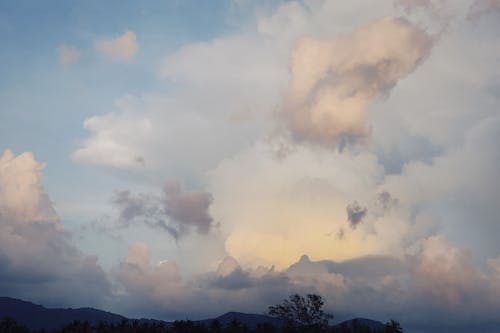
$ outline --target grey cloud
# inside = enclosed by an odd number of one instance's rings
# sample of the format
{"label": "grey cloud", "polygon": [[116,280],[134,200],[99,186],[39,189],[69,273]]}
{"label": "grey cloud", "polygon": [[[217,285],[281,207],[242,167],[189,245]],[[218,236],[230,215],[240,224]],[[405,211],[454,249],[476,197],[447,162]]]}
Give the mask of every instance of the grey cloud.
{"label": "grey cloud", "polygon": [[387,191],[381,191],[377,196],[376,202],[379,206],[385,210],[391,209],[392,208],[398,205],[398,200],[397,198],[393,198],[391,194]]}
{"label": "grey cloud", "polygon": [[297,263],[291,265],[286,271],[287,274],[297,275],[304,274],[335,273],[353,279],[360,278],[373,278],[385,276],[402,274],[409,271],[406,265],[399,259],[395,257],[385,256],[366,256],[339,262],[329,260],[311,261],[309,257],[304,254]]}
{"label": "grey cloud", "polygon": [[122,225],[127,226],[131,224],[135,218],[144,218],[148,219],[157,217],[160,213],[159,203],[159,199],[149,194],[144,194],[134,195],[129,191],[118,191],[112,199],[112,203],[120,208],[119,221]]}
{"label": "grey cloud", "polygon": [[445,32],[456,15],[448,4],[454,1],[444,0],[394,0],[395,7],[402,9],[404,13],[408,18],[413,19],[414,22],[420,26],[424,26],[427,31],[434,30],[435,35],[438,35]]}
{"label": "grey cloud", "polygon": [[474,21],[479,19],[487,15],[491,14],[495,14],[500,15],[500,0],[475,0],[469,8],[469,11],[467,15],[467,19]]}
{"label": "grey cloud", "polygon": [[423,8],[425,9],[434,8],[434,4],[433,0],[395,0],[394,3],[396,7],[401,7],[405,12],[410,13],[414,11],[416,9]]}
{"label": "grey cloud", "polygon": [[114,300],[117,307],[124,313],[132,316],[153,314],[162,318],[184,318],[188,312],[191,319],[202,318],[219,315],[228,311],[262,312],[268,305],[276,302],[287,295],[290,282],[284,274],[275,272],[271,269],[243,270],[233,258],[226,259],[221,263],[222,269],[192,277],[182,279],[175,262],[169,261],[152,264],[145,244],[134,244],[129,249],[129,253],[113,270],[113,274],[120,284],[120,293]]}
{"label": "grey cloud", "polygon": [[368,211],[366,207],[361,207],[357,201],[355,201],[347,205],[346,209],[348,222],[349,222],[351,227],[354,228],[361,222],[367,213],[367,211]]}
{"label": "grey cloud", "polygon": [[[411,332],[420,329],[426,332],[450,331],[451,327],[481,327],[480,322],[498,323],[495,310],[499,306],[496,296],[500,291],[500,256],[489,261],[490,271],[480,271],[472,266],[466,251],[454,247],[442,238],[434,237],[424,241],[420,250],[404,260],[389,256],[367,256],[339,262],[326,260],[314,261],[305,256],[285,270],[277,272],[272,269],[243,269],[233,258],[225,259],[221,265],[224,269],[182,280],[174,262],[151,265],[144,251],[137,251],[136,255],[129,255],[119,266],[119,279],[125,293],[115,300],[123,305],[124,295],[134,300],[128,309],[132,313],[153,313],[166,318],[184,317],[187,311],[194,319],[217,315],[232,310],[252,312],[261,312],[285,298],[292,292],[321,294],[326,302],[326,310],[333,312],[338,320],[356,316],[365,316],[384,321],[394,317],[402,322],[405,329]],[[464,302],[453,303],[455,295],[459,295]],[[429,327],[428,322],[433,322],[435,327]]]}
{"label": "grey cloud", "polygon": [[129,191],[117,191],[112,199],[112,203],[118,208],[118,221],[120,226],[129,226],[134,223],[144,223],[151,227],[164,229],[176,240],[189,233],[191,229],[195,229],[199,234],[207,234],[211,228],[213,220],[209,213],[209,209],[213,199],[210,193],[202,191],[183,191],[179,183],[170,183],[165,186],[163,193],[159,195],[148,193],[133,194]]}
{"label": "grey cloud", "polygon": [[233,289],[238,290],[236,289],[251,288],[254,284],[253,280],[248,272],[244,272],[241,268],[238,268],[233,271],[229,275],[217,277],[213,284],[214,286],[225,289]]}
{"label": "grey cloud", "polygon": [[185,225],[194,226],[200,234],[201,233],[206,234],[209,230],[213,220],[208,211],[213,199],[212,195],[208,192],[200,191],[183,192],[179,183],[167,184],[164,190],[165,196],[164,203],[165,213],[174,220],[183,226]]}

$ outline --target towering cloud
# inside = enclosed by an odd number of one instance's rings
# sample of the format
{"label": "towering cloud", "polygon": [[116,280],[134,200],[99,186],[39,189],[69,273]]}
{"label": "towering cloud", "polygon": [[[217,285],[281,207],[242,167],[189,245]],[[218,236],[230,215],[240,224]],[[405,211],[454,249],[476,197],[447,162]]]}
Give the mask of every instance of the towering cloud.
{"label": "towering cloud", "polygon": [[[331,152],[325,155],[323,150],[317,150],[304,146],[298,147],[282,159],[276,159],[267,143],[259,143],[254,147],[222,162],[210,175],[210,191],[215,198],[210,212],[228,235],[225,245],[229,254],[245,265],[274,264],[278,269],[288,266],[305,253],[313,259],[327,259],[340,260],[368,254],[382,254],[400,250],[399,243],[409,229],[399,211],[392,211],[382,218],[366,215],[362,223],[358,223],[356,228],[346,228],[346,206],[355,200],[362,202],[375,202],[379,192],[377,187],[383,176],[382,171],[373,155],[367,153],[353,154],[348,151],[343,153]],[[334,237],[344,228],[343,237]],[[358,211],[357,219],[353,218],[357,223],[361,215]]]}
{"label": "towering cloud", "polygon": [[[388,313],[418,327],[432,318],[443,325],[452,320],[498,320],[500,287],[498,235],[499,153],[498,83],[498,43],[492,42],[491,31],[470,35],[470,25],[458,13],[466,14],[470,4],[446,0],[324,1],[288,2],[269,16],[259,17],[256,30],[187,45],[166,58],[160,72],[169,83],[177,86],[168,96],[145,95],[120,99],[114,112],[89,118],[84,125],[91,135],[73,156],[79,162],[141,173],[157,180],[173,176],[204,184],[208,180],[207,191],[187,191],[178,184],[169,184],[160,193],[117,192],[114,198],[121,226],[143,223],[166,232],[183,243],[163,242],[164,233],[156,233],[150,245],[134,243],[114,271],[123,292],[150,311],[158,309],[173,314],[169,301],[175,300],[181,309],[192,314],[223,311],[233,309],[259,311],[286,296],[289,291],[319,292],[336,304],[336,311],[385,317]],[[495,10],[497,1],[475,1],[469,10],[479,17]],[[212,236],[218,251],[207,260],[204,242]],[[278,120],[287,135],[264,137]],[[172,244],[161,253],[176,261],[151,262],[161,252],[158,243]],[[204,266],[201,277],[186,269],[186,264]],[[362,141],[369,133],[371,140],[365,144],[342,148],[346,143]],[[401,10],[408,19],[389,17],[370,21]],[[289,80],[287,85],[286,58],[290,55]],[[190,256],[180,255],[175,246],[191,252]],[[487,262],[487,269],[476,268],[476,262]],[[214,258],[227,256],[217,268]],[[436,31],[450,33],[438,40]],[[217,232],[207,233],[217,220]],[[427,57],[436,42],[432,57]],[[277,108],[278,117],[270,117]]]}
{"label": "towering cloud", "polygon": [[375,98],[388,94],[398,81],[413,71],[428,54],[432,45],[432,40],[424,31],[420,30],[405,20],[386,17],[370,24],[353,33],[330,40],[307,37],[301,39],[293,50],[290,63],[291,79],[281,115],[292,135],[298,141],[304,141],[327,146],[333,146],[340,140],[356,140],[366,135],[369,130],[366,124],[366,111]]}
{"label": "towering cloud", "polygon": [[41,183],[42,172],[44,165],[37,162],[32,153],[24,153],[18,156],[7,150],[0,157],[0,293],[45,302],[49,304],[53,302],[63,302],[67,304],[88,305],[97,305],[111,293],[106,276],[97,263],[97,258],[83,255],[71,244],[69,235],[61,224],[49,198],[44,192]]}

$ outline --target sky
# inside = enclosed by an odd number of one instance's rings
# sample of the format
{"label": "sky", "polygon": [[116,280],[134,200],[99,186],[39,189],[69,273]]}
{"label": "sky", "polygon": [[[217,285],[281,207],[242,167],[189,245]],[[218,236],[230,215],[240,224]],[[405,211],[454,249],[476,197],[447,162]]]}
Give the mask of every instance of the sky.
{"label": "sky", "polygon": [[92,306],[134,317],[166,319],[205,318],[231,311],[262,313],[292,293],[319,293],[336,319],[367,317],[383,321],[396,318],[409,333],[456,332],[494,332],[500,323],[500,202],[500,0],[353,0],[253,1],[249,0],[199,1],[21,1],[0,2],[0,231],[0,294],[52,306],[73,307]]}

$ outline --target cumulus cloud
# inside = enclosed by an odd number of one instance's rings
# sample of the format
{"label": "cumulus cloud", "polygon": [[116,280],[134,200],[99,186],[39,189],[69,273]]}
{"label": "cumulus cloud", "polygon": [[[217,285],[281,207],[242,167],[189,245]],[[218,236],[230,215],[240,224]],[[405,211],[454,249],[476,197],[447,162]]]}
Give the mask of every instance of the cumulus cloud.
{"label": "cumulus cloud", "polygon": [[386,17],[370,24],[353,33],[330,40],[305,37],[300,40],[292,52],[290,67],[291,77],[286,99],[281,115],[295,140],[312,142],[325,146],[333,146],[342,138],[348,140],[361,138],[367,134],[366,113],[369,106],[376,98],[387,95],[397,82],[413,71],[428,54],[432,46],[432,40],[428,35],[405,20]]}
{"label": "cumulus cloud", "polygon": [[116,102],[116,106],[128,115],[123,117],[116,113],[112,113],[102,116],[96,116],[86,119],[83,127],[95,135],[83,142],[83,147],[74,152],[72,156],[75,161],[106,166],[110,168],[132,170],[142,170],[148,167],[152,161],[144,157],[141,147],[148,142],[147,138],[151,133],[153,129],[153,122],[147,117],[143,117],[139,114],[135,114],[130,111],[137,103],[136,99],[131,96],[125,96]]}
{"label": "cumulus cloud", "polygon": [[398,194],[398,206],[412,206],[415,210],[435,215],[439,213],[439,220],[440,232],[455,240],[459,238],[461,243],[475,250],[481,256],[496,256],[498,250],[494,240],[500,230],[497,222],[500,211],[494,199],[499,195],[500,184],[497,178],[492,176],[495,172],[496,167],[500,162],[500,156],[494,144],[498,139],[500,124],[500,117],[488,117],[471,126],[464,134],[463,144],[453,148],[428,162],[414,161],[406,165],[401,174],[388,176],[382,188],[390,192]]}
{"label": "cumulus cloud", "polygon": [[136,222],[142,222],[152,227],[164,228],[175,240],[188,233],[191,229],[195,229],[199,234],[207,234],[212,226],[213,220],[209,213],[209,209],[212,203],[213,199],[210,193],[203,191],[184,191],[178,182],[173,182],[166,185],[162,194],[160,195],[142,193],[135,195],[128,191],[120,191],[116,192],[112,200],[113,204],[119,209],[118,220],[120,225],[126,227]]}
{"label": "cumulus cloud", "polygon": [[[247,29],[243,32],[206,41],[187,44],[165,58],[159,71],[165,81],[177,87],[165,96],[146,94],[117,98],[116,106],[106,114],[89,117],[83,124],[89,135],[73,154],[73,159],[78,162],[119,171],[126,170],[161,181],[178,174],[199,181],[209,169],[215,168],[220,160],[231,156],[269,133],[277,125],[271,120],[282,101],[289,77],[287,62],[291,49],[298,37],[306,35],[332,37],[342,32],[352,30],[352,24],[359,25],[385,14],[393,8],[391,2],[358,4],[354,6],[348,3],[326,1],[321,3],[305,2],[287,2],[270,12],[258,12],[254,29]],[[145,163],[137,163],[139,157]],[[186,150],[196,154],[185,154]]]}
{"label": "cumulus cloud", "polygon": [[461,249],[453,247],[446,239],[441,236],[433,236],[423,241],[422,246],[422,250],[418,257],[417,263],[414,268],[414,272],[418,288],[431,294],[437,300],[456,305],[466,301],[464,293],[468,293],[473,286],[479,283],[479,275],[474,267],[469,253]]}
{"label": "cumulus cloud", "polygon": [[127,302],[122,306],[125,310],[128,308],[140,309],[152,304],[156,306],[161,305],[166,313],[169,310],[173,312],[180,304],[183,291],[181,283],[181,277],[177,266],[174,261],[162,261],[153,266],[150,261],[150,251],[148,246],[143,243],[134,243],[129,246],[127,255],[112,272],[113,277],[117,280],[120,288],[118,296],[121,302]]}
{"label": "cumulus cloud", "polygon": [[[414,228],[421,228],[421,233],[426,233],[428,220],[419,218],[408,224],[409,211],[407,206],[399,205],[392,209],[382,210],[378,204],[379,186],[383,179],[383,170],[373,154],[348,152],[324,154],[324,150],[317,150],[304,146],[299,147],[282,159],[276,159],[272,150],[266,143],[259,143],[254,147],[222,162],[210,175],[209,189],[215,199],[211,209],[212,216],[220,223],[220,227],[228,235],[225,244],[227,253],[246,265],[276,265],[278,269],[288,266],[304,253],[315,259],[343,260],[370,254],[403,253],[404,243],[414,241]],[[346,206],[355,200],[368,203],[364,221],[355,228],[343,229],[343,237],[331,237],[346,226]]]}
{"label": "cumulus cloud", "polygon": [[110,59],[123,60],[129,61],[133,58],[137,51],[138,47],[136,40],[136,34],[131,31],[126,31],[124,34],[113,39],[106,39],[100,40],[95,43],[95,47],[99,52],[105,56]]}
{"label": "cumulus cloud", "polygon": [[[498,295],[498,258],[489,259],[488,270],[482,271],[474,266],[467,251],[456,247],[443,237],[430,237],[422,241],[420,250],[404,260],[389,256],[369,256],[341,262],[327,260],[315,261],[305,256],[282,270],[267,267],[251,268],[241,266],[234,258],[227,257],[221,261],[217,269],[197,276],[182,277],[174,261],[159,261],[156,265],[150,262],[147,245],[143,244],[134,244],[129,247],[129,253],[115,269],[114,274],[121,286],[117,300],[125,310],[137,313],[154,313],[165,318],[175,317],[189,311],[193,318],[204,318],[237,308],[242,311],[259,312],[287,297],[290,292],[307,293],[319,293],[325,298],[327,311],[333,311],[339,321],[357,314],[386,321],[391,317],[396,317],[404,323],[406,329],[434,332],[428,320],[442,328],[478,326],[484,320],[495,322],[498,299],[493,295]],[[199,299],[205,300],[201,306]],[[475,309],[469,309],[472,303]],[[131,299],[135,302],[124,302]]]}
{"label": "cumulus cloud", "polygon": [[58,50],[59,54],[59,63],[62,65],[67,66],[76,63],[80,58],[80,53],[75,47],[67,45],[61,45]]}
{"label": "cumulus cloud", "polygon": [[10,295],[49,304],[99,305],[110,293],[110,287],[104,271],[99,267],[96,257],[84,256],[71,242],[70,236],[64,229],[49,198],[43,189],[41,181],[44,165],[37,162],[31,152],[15,156],[9,149],[0,156],[0,290],[3,295]]}
{"label": "cumulus cloud", "polygon": [[[278,283],[285,281],[277,275],[258,276],[251,270],[243,270],[237,263],[238,267],[224,275],[212,272],[192,277],[181,277],[179,270],[175,261],[165,260],[160,261],[156,264],[150,262],[150,258],[142,251],[148,248],[145,244],[132,244],[129,248],[129,254],[113,270],[113,274],[120,286],[120,294],[116,297],[117,306],[130,313],[154,313],[161,318],[184,317],[187,312],[194,318],[213,316],[235,309],[243,307],[250,311],[262,306],[268,297],[276,297],[276,294],[284,295],[284,285]],[[139,256],[141,260],[139,264],[135,263],[130,259]]]}

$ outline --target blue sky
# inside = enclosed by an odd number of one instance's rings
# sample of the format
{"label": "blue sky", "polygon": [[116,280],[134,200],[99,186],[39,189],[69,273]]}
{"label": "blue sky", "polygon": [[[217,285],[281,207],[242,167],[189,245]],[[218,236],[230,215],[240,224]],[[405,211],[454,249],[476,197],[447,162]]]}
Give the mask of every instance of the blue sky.
{"label": "blue sky", "polygon": [[[466,327],[498,320],[500,280],[498,150],[500,90],[499,0],[402,0],[342,2],[331,0],[275,1],[219,1],[11,1],[0,5],[0,248],[0,293],[57,306],[96,306],[134,316],[155,316],[166,319],[207,316],[230,310],[259,312],[293,292],[319,292],[341,318],[357,315],[379,319],[399,318],[411,332],[432,332],[427,323],[444,330],[452,320]],[[87,294],[71,293],[75,286],[89,288]],[[208,300],[205,307],[195,301],[201,297]],[[18,282],[21,276],[37,283]]]}

